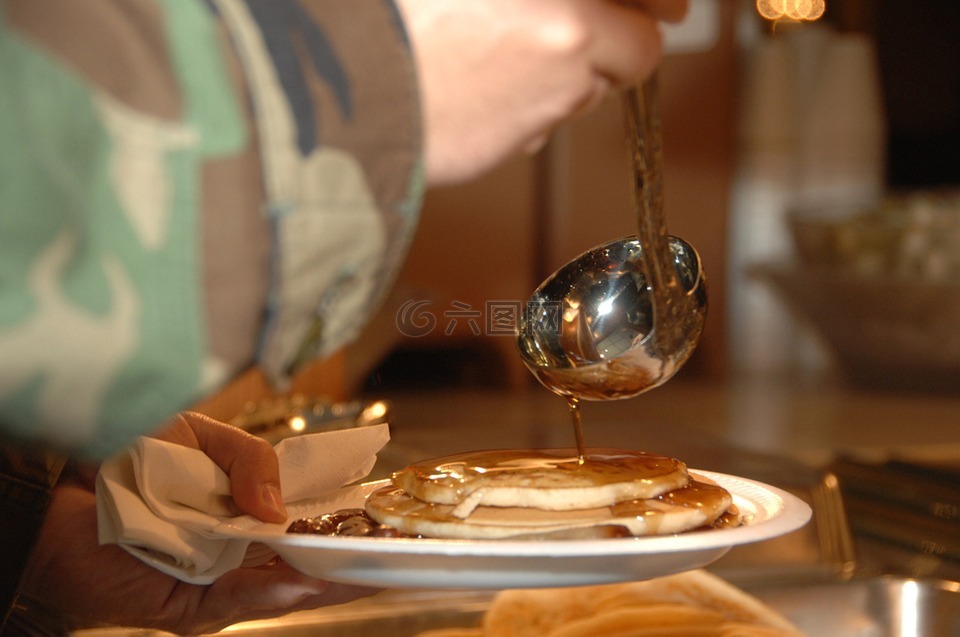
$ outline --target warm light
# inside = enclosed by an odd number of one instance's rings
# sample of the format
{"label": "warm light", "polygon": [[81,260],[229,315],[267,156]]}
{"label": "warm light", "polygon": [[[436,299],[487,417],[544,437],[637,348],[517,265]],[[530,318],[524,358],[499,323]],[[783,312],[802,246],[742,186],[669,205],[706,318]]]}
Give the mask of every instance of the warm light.
{"label": "warm light", "polygon": [[305,430],[307,425],[306,420],[301,416],[294,416],[289,419],[289,425],[290,429],[296,432],[301,432]]}
{"label": "warm light", "polygon": [[778,20],[786,18],[798,21],[813,21],[822,17],[825,11],[825,0],[756,0],[757,10],[761,16],[769,20]]}
{"label": "warm light", "polygon": [[382,401],[377,401],[372,403],[365,409],[365,413],[371,417],[377,419],[384,417],[388,411],[388,404]]}

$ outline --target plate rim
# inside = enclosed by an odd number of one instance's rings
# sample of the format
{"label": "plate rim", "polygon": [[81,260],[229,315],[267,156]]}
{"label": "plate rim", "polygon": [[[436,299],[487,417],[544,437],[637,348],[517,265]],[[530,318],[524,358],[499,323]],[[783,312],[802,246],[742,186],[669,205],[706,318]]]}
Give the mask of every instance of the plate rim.
{"label": "plate rim", "polygon": [[[424,538],[383,538],[330,536],[286,533],[286,525],[274,526],[271,532],[257,532],[256,528],[243,530],[234,528],[230,535],[266,544],[276,551],[278,546],[290,549],[310,549],[376,554],[440,555],[458,557],[528,557],[532,558],[555,557],[597,557],[623,555],[637,555],[730,548],[775,538],[803,527],[812,517],[812,508],[805,501],[783,489],[756,480],[708,470],[690,469],[692,473],[711,479],[730,490],[736,504],[738,499],[756,504],[756,497],[752,500],[742,492],[749,489],[761,492],[780,504],[777,510],[764,520],[728,529],[712,529],[667,535],[620,538],[540,540],[517,540],[501,539],[479,540]],[[355,486],[367,493],[377,487],[389,483],[388,479],[363,483]]]}

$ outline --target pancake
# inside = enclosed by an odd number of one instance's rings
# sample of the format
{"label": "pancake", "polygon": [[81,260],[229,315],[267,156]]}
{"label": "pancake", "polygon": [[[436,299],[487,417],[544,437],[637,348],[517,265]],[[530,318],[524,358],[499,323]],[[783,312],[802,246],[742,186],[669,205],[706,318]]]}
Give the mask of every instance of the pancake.
{"label": "pancake", "polygon": [[621,501],[653,498],[685,485],[690,481],[686,466],[679,460],[649,453],[614,449],[592,448],[581,459],[575,450],[565,449],[543,450],[500,450],[466,453],[415,463],[393,474],[392,483],[412,497],[429,504],[452,505],[453,509],[444,513],[467,519],[477,506],[534,508],[545,511],[565,511],[609,506]]}
{"label": "pancake", "polygon": [[516,539],[593,538],[674,534],[714,524],[723,517],[729,523],[733,497],[726,490],[703,479],[693,480],[685,464],[674,458],[638,451],[589,447],[581,457],[572,449],[493,450],[464,453],[415,463],[393,474],[391,484],[368,495],[364,512],[381,526],[397,529],[402,534],[441,539]]}
{"label": "pancake", "polygon": [[405,534],[433,538],[456,539],[547,539],[554,537],[586,539],[592,537],[665,535],[684,532],[711,524],[723,515],[732,505],[732,497],[724,488],[694,479],[682,487],[653,498],[620,501],[607,506],[559,510],[527,507],[475,506],[467,518],[459,517],[456,505],[425,502],[394,486],[381,488],[368,496],[365,509],[368,515],[379,523],[396,529]]}

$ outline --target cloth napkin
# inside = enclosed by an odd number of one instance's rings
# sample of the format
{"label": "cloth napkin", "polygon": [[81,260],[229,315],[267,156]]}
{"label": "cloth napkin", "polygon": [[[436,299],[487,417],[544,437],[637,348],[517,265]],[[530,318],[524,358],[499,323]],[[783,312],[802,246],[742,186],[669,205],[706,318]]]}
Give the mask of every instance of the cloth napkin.
{"label": "cloth napkin", "polygon": [[[99,539],[101,544],[114,543],[149,564],[183,581],[198,584],[209,584],[225,573],[244,564],[252,539],[237,536],[236,530],[264,524],[238,512],[231,497],[229,477],[202,451],[142,436],[129,450],[105,462],[99,472],[96,488]],[[304,435],[285,439],[275,446],[280,466],[281,489],[287,505],[334,496],[349,485],[367,476],[376,462],[376,455],[389,439],[388,425],[380,425]]]}

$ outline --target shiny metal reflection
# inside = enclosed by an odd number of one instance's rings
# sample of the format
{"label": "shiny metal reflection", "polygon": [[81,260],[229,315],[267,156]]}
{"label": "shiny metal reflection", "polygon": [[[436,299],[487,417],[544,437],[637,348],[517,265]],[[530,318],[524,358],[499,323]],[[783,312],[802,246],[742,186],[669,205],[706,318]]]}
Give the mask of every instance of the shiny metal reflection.
{"label": "shiny metal reflection", "polygon": [[[657,386],[672,377],[692,353],[702,333],[707,307],[706,287],[699,256],[692,246],[677,237],[668,237],[681,294],[675,296],[679,301],[667,318],[666,325],[656,325],[653,295],[642,270],[643,249],[636,237],[626,237],[589,250],[555,272],[531,296],[519,318],[518,345],[522,360],[541,383],[558,394],[590,400],[630,397]],[[675,338],[656,339],[657,330],[670,330]]]}

